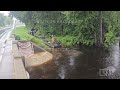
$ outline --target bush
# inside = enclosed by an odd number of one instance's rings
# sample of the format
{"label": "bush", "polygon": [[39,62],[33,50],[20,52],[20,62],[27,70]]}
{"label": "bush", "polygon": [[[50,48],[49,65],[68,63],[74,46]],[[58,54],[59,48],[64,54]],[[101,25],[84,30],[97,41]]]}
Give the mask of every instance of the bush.
{"label": "bush", "polygon": [[15,38],[15,40],[20,40],[20,36],[18,35],[16,35]]}
{"label": "bush", "polygon": [[109,31],[109,32],[105,34],[105,40],[104,45],[105,47],[109,47],[117,42],[117,38],[112,31]]}
{"label": "bush", "polygon": [[27,28],[23,26],[19,27],[17,27],[15,31],[16,39],[17,40],[28,40],[35,43],[40,46],[45,47],[46,50],[48,48],[48,46],[44,44],[41,40],[29,34],[28,33]]}

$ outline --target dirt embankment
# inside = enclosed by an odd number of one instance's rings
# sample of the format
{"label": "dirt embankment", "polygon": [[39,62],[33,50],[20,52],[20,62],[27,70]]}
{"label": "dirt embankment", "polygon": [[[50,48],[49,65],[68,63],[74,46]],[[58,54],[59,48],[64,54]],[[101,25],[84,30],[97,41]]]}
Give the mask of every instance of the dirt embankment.
{"label": "dirt embankment", "polygon": [[40,47],[36,45],[35,44],[28,41],[20,41],[19,43],[18,41],[19,50],[22,56],[23,55],[25,58],[25,67],[33,67],[38,66],[47,62],[48,61],[52,60],[53,57],[52,54]]}

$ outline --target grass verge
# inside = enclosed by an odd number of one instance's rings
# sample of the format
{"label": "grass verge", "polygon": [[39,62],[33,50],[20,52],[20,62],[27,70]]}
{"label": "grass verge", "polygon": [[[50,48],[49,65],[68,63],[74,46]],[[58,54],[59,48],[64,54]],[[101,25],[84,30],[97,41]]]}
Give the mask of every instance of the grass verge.
{"label": "grass verge", "polygon": [[46,49],[50,48],[42,42],[43,41],[29,34],[28,35],[28,31],[26,27],[24,26],[20,26],[22,27],[17,27],[16,30],[13,31],[13,35],[14,33],[17,37],[18,38],[21,40],[27,40],[32,42]]}

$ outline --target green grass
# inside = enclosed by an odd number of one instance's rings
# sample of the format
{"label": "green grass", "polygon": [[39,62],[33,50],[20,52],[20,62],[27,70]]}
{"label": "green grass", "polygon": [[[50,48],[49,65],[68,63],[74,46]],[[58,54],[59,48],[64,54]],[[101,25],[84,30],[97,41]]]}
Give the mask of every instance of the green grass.
{"label": "green grass", "polygon": [[74,39],[72,38],[75,38],[69,35],[67,35],[63,37],[62,36],[56,37],[57,41],[60,41],[61,42],[63,46],[68,47],[74,46],[73,45],[73,41]]}
{"label": "green grass", "polygon": [[20,26],[22,27],[17,27],[15,31],[13,31],[13,35],[14,33],[18,38],[19,36],[20,40],[27,40],[33,42],[42,47],[46,49],[49,47],[43,43],[42,40],[39,39],[29,34],[28,33],[27,28],[24,26]]}
{"label": "green grass", "polygon": [[[75,45],[76,43],[76,37],[68,35],[64,36],[65,37],[61,36],[56,36],[56,40],[61,42],[64,47],[71,47]],[[47,38],[48,41],[51,41],[51,38]]]}
{"label": "green grass", "polygon": [[[24,40],[28,40],[35,43],[40,46],[46,49],[50,48],[42,42],[43,41],[29,34],[28,35],[28,31],[26,27],[24,26],[20,26],[22,27],[17,27],[15,31],[13,31],[13,35],[14,34],[19,38],[17,39]],[[75,40],[76,38],[72,36],[68,35],[64,36],[65,37],[61,36],[57,36],[56,39],[57,41],[61,41],[63,46],[64,46],[67,47],[65,46],[69,47],[75,45]],[[51,38],[46,38],[47,40],[51,42]]]}

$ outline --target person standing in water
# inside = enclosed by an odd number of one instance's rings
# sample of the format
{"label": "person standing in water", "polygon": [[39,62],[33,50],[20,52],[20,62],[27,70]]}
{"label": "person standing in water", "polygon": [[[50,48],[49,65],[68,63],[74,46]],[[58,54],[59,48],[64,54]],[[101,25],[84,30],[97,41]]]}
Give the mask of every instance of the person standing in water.
{"label": "person standing in water", "polygon": [[56,36],[52,35],[52,44],[55,44],[55,37]]}

